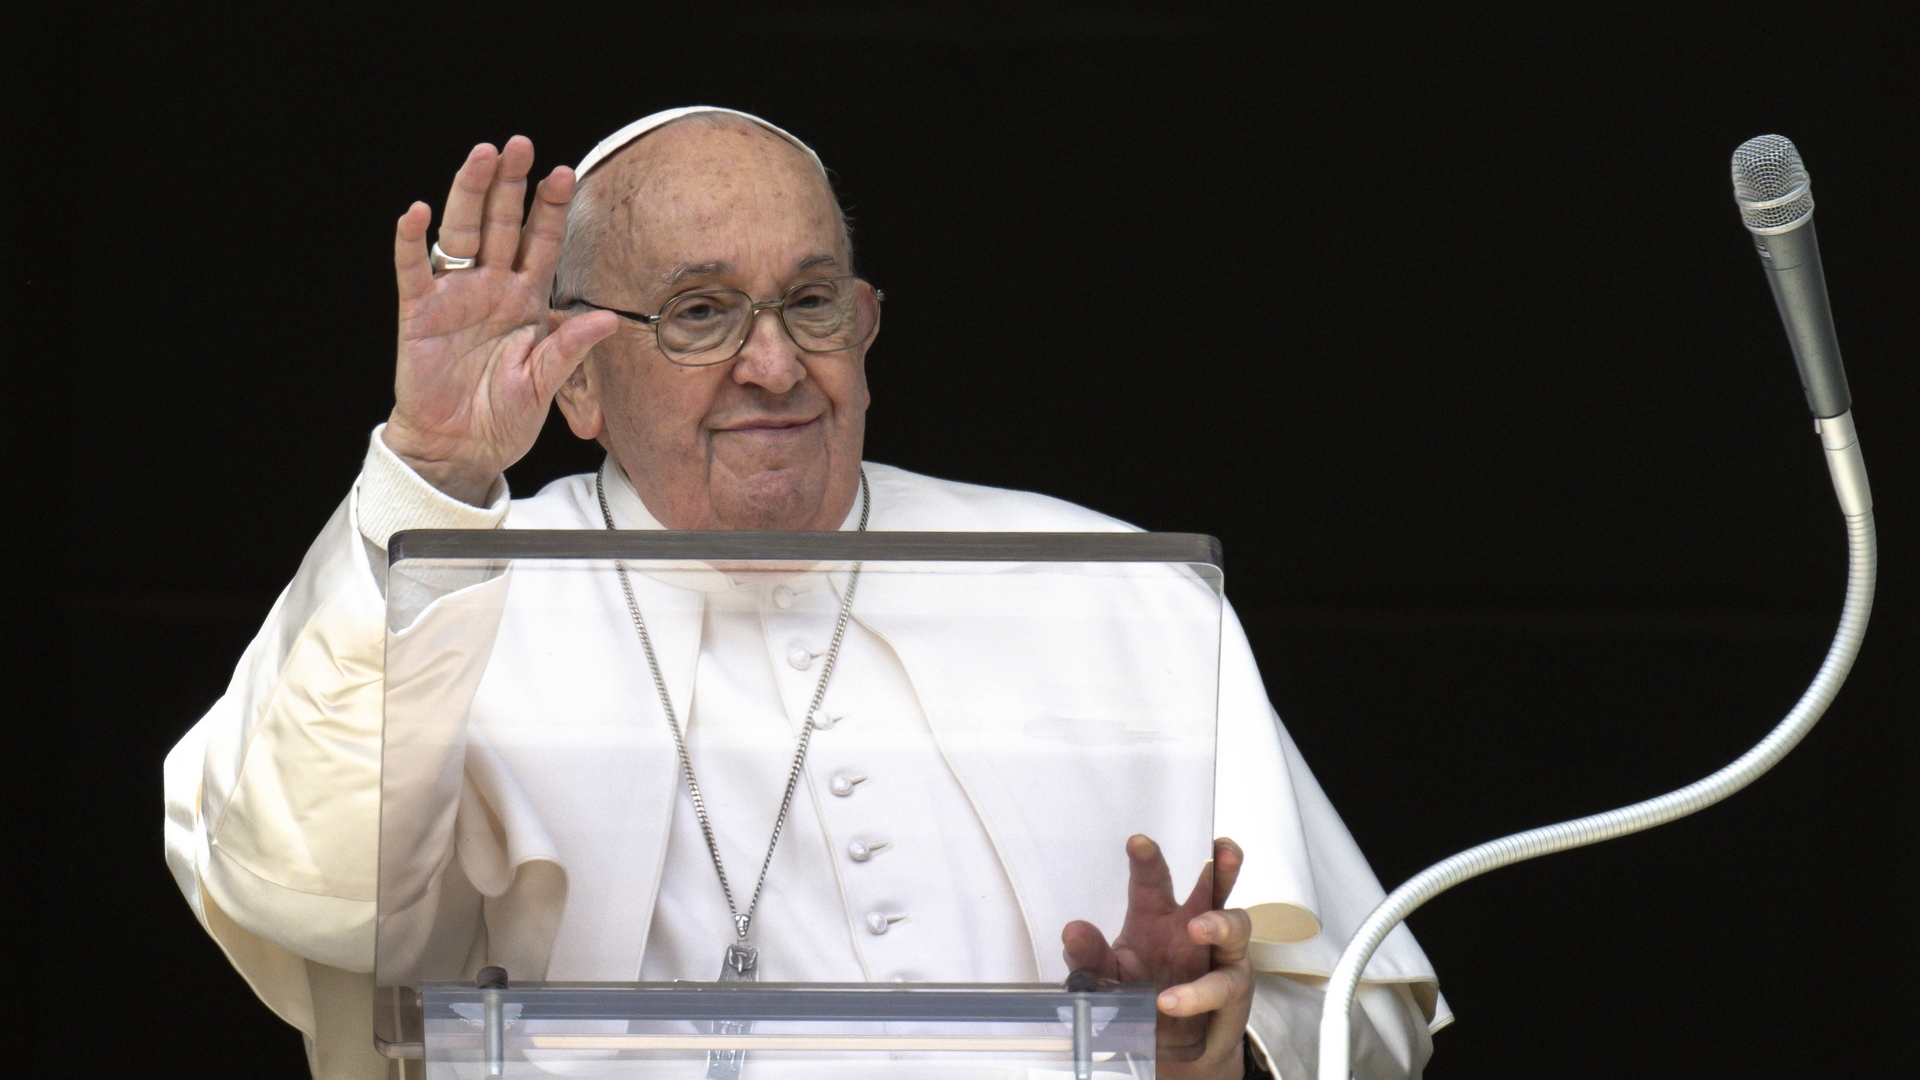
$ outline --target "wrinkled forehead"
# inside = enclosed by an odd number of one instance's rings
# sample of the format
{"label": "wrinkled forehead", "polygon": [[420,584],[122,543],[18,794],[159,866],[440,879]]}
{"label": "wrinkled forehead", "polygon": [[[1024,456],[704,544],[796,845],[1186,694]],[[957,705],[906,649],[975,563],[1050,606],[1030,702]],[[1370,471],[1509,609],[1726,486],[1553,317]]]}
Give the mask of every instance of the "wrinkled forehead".
{"label": "wrinkled forehead", "polygon": [[711,106],[692,106],[661,111],[631,123],[602,140],[586,155],[575,169],[576,176],[583,179],[597,166],[643,136],[665,125],[690,115],[702,113],[732,116],[752,123],[778,136],[802,152],[824,180],[826,173],[823,163],[810,147],[785,130],[759,117],[736,110]]}

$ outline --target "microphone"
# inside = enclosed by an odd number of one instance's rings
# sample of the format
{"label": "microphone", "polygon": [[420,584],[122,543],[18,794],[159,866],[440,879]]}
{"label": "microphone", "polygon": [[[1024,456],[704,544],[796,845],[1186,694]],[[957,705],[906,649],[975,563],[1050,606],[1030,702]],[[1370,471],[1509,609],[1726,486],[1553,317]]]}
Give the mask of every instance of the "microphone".
{"label": "microphone", "polygon": [[1872,502],[1850,412],[1851,398],[1841,359],[1815,233],[1809,175],[1793,142],[1781,135],[1762,135],[1741,143],[1732,156],[1731,171],[1736,199],[1744,224],[1752,234],[1793,353],[1803,389],[1823,443],[1839,501],[1849,517],[1869,512]]}
{"label": "microphone", "polygon": [[1817,419],[1837,417],[1849,410],[1851,402],[1837,341],[1813,221],[1814,206],[1808,173],[1794,144],[1782,135],[1761,135],[1745,142],[1733,153],[1731,170],[1736,199],[1745,225],[1752,234],[1790,342],[1810,408]]}
{"label": "microphone", "polygon": [[1850,395],[1841,362],[1812,221],[1813,204],[1807,173],[1791,140],[1767,134],[1742,143],[1731,160],[1735,196],[1747,228],[1752,232],[1788,336],[1847,525],[1849,566],[1846,596],[1839,627],[1816,677],[1786,717],[1759,743],[1721,770],[1676,791],[1618,809],[1506,836],[1463,851],[1427,868],[1391,892],[1353,933],[1329,977],[1319,1030],[1317,1080],[1351,1080],[1351,1019],[1354,997],[1369,959],[1394,927],[1429,900],[1457,884],[1506,865],[1639,832],[1682,818],[1723,800],[1753,782],[1793,749],[1825,712],[1849,674],[1865,634],[1877,581],[1877,540],[1865,468],[1850,411]]}

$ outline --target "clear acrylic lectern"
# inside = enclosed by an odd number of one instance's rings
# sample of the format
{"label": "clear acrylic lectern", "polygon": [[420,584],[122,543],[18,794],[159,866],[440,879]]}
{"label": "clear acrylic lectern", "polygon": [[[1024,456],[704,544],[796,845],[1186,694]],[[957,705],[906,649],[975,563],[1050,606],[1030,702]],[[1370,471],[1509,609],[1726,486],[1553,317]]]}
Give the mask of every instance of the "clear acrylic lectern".
{"label": "clear acrylic lectern", "polygon": [[[1211,858],[1222,582],[1216,540],[1178,533],[716,533],[506,530],[403,532],[390,545],[376,957],[375,1039],[411,1076],[958,1077],[1152,1077],[1156,988],[1066,970],[1060,935],[1076,919],[1118,936],[1127,910],[1130,836],[1157,840],[1183,898]],[[735,926],[709,855],[719,850],[737,907],[747,903],[789,778],[793,792],[752,923],[759,970],[722,972]],[[691,766],[706,797],[696,813],[684,777]]]}

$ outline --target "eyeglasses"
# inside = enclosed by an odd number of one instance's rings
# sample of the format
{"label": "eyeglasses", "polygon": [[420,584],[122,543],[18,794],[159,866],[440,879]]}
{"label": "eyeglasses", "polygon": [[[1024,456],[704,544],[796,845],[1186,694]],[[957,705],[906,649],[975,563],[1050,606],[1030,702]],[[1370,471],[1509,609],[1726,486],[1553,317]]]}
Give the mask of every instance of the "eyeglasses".
{"label": "eyeglasses", "polygon": [[756,301],[746,293],[730,289],[693,291],[672,298],[657,315],[632,312],[577,299],[570,303],[610,312],[653,328],[659,349],[672,364],[688,367],[706,367],[730,361],[740,352],[751,333],[755,318],[762,310],[776,310],[787,334],[796,346],[807,353],[831,353],[856,348],[871,338],[878,324],[883,292],[863,279],[851,275],[798,283],[786,290],[779,300]]}

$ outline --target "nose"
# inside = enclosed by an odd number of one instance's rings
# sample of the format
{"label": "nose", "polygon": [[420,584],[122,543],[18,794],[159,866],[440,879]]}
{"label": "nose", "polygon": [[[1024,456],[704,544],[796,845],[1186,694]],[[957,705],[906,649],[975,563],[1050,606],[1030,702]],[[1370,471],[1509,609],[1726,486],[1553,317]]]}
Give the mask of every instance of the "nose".
{"label": "nose", "polygon": [[758,386],[774,394],[784,394],[807,377],[807,370],[797,349],[786,332],[778,310],[769,308],[754,312],[748,336],[734,362],[732,376],[737,383]]}

